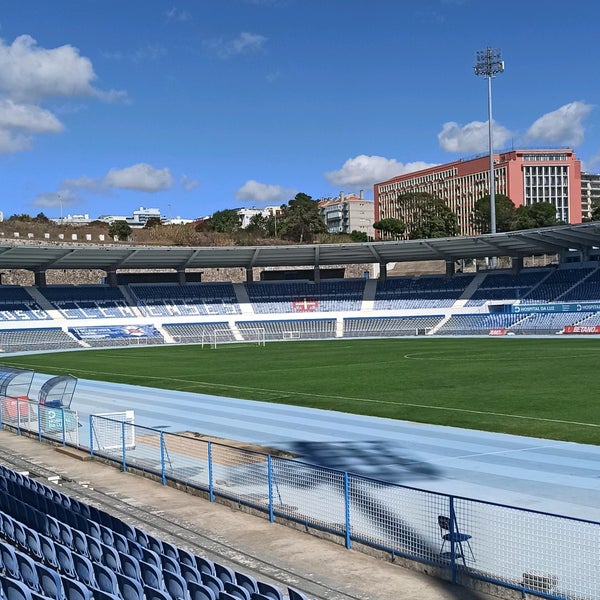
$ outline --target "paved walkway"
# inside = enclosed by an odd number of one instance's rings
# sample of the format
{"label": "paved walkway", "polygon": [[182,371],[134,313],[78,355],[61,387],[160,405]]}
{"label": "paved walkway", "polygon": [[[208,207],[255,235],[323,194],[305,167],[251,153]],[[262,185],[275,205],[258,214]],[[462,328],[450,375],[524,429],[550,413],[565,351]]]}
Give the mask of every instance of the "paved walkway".
{"label": "paved walkway", "polygon": [[52,474],[60,474],[63,492],[100,507],[162,538],[283,587],[289,585],[304,592],[309,598],[333,600],[436,600],[492,598],[486,595],[477,596],[465,589],[356,551],[348,551],[336,544],[278,524],[271,524],[265,519],[164,486],[157,482],[121,471],[100,461],[77,459],[55,447],[2,429],[0,433],[0,460],[7,465],[27,470],[34,476],[45,478]]}

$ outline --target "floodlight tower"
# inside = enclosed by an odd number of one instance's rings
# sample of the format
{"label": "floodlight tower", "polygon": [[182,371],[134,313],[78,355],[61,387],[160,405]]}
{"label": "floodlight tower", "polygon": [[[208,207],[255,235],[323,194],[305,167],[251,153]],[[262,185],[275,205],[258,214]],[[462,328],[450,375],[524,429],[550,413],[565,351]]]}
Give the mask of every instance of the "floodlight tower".
{"label": "floodlight tower", "polygon": [[492,234],[496,233],[496,216],[495,193],[494,162],[493,137],[492,114],[492,79],[495,75],[504,71],[504,63],[501,59],[500,49],[488,48],[478,51],[476,55],[476,63],[474,67],[475,74],[487,78],[488,82],[488,125],[489,157],[490,165],[489,174],[490,182],[489,186],[490,194],[490,226]]}

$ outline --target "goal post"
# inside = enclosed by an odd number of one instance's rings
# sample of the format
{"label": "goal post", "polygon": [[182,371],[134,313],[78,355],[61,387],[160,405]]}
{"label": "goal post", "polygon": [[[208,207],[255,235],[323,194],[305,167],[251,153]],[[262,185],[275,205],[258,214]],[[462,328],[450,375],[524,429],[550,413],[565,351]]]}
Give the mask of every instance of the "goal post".
{"label": "goal post", "polygon": [[264,327],[247,327],[240,326],[233,328],[215,329],[202,338],[202,346],[204,347],[205,343],[209,345],[212,349],[216,349],[219,345],[226,344],[253,344],[259,346],[265,346],[266,336],[266,331]]}

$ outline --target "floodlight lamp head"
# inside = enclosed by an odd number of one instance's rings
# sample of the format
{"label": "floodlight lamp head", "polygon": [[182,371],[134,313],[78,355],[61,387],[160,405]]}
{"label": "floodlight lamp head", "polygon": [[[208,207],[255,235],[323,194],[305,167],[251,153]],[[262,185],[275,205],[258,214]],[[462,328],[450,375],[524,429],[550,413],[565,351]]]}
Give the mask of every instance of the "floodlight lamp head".
{"label": "floodlight lamp head", "polygon": [[504,71],[504,61],[501,60],[500,49],[488,48],[478,51],[476,55],[476,62],[474,69],[476,75],[481,75],[485,77],[491,77],[496,74],[500,73]]}

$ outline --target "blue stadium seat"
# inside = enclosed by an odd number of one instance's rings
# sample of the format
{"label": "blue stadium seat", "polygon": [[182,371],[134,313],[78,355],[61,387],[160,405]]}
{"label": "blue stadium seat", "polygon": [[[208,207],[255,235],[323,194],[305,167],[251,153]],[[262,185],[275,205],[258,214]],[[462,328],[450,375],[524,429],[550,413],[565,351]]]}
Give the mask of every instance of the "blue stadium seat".
{"label": "blue stadium seat", "polygon": [[101,543],[100,545],[102,552],[102,556],[101,560],[102,564],[109,568],[112,572],[121,572],[121,566],[119,554],[114,548],[109,545]]}
{"label": "blue stadium seat", "polygon": [[187,564],[180,564],[180,574],[185,580],[189,584],[190,581],[197,583],[202,583],[201,573],[194,567]]}
{"label": "blue stadium seat", "polygon": [[27,552],[37,560],[43,560],[43,555],[41,546],[40,541],[40,534],[33,529],[27,527],[25,532],[26,534],[26,548]]}
{"label": "blue stadium seat", "polygon": [[2,598],[8,600],[32,600],[32,591],[22,582],[2,575],[0,577],[0,581],[2,592]]}
{"label": "blue stadium seat", "polygon": [[162,547],[163,549],[161,553],[162,554],[169,557],[174,559],[175,561],[179,562],[179,552],[178,548],[174,545],[162,539]]}
{"label": "blue stadium seat", "polygon": [[190,600],[217,600],[218,595],[209,587],[200,583],[188,582],[188,589],[190,596]]}
{"label": "blue stadium seat", "polygon": [[143,546],[142,547],[143,561],[154,565],[162,570],[162,562],[160,556],[148,548]]}
{"label": "blue stadium seat", "polygon": [[172,600],[170,595],[166,591],[146,586],[143,587],[144,595],[146,600]]}
{"label": "blue stadium seat", "polygon": [[239,600],[239,597],[225,591],[221,591],[218,596],[218,600]]}
{"label": "blue stadium seat", "polygon": [[134,540],[127,538],[128,544],[128,552],[130,555],[138,560],[143,560],[143,547]]}
{"label": "blue stadium seat", "polygon": [[40,547],[43,555],[42,562],[46,565],[54,569],[58,569],[58,560],[56,554],[53,540],[45,535],[39,534]]}
{"label": "blue stadium seat", "polygon": [[105,544],[109,546],[113,546],[114,542],[113,533],[111,529],[101,524],[99,526],[101,537],[101,541]]}
{"label": "blue stadium seat", "polygon": [[158,555],[163,554],[163,544],[161,539],[151,535],[145,533],[145,538],[146,542],[145,547],[146,547],[154,552]]}
{"label": "blue stadium seat", "polygon": [[216,576],[214,564],[210,559],[200,556],[196,556],[196,565],[198,570],[202,573],[207,573],[211,575]]}
{"label": "blue stadium seat", "polygon": [[88,552],[88,554],[92,562],[102,563],[102,544],[99,539],[88,535],[86,537]]}
{"label": "blue stadium seat", "polygon": [[245,588],[241,586],[236,583],[228,582],[224,582],[224,591],[231,595],[239,600],[250,600],[250,592]]}
{"label": "blue stadium seat", "polygon": [[140,572],[143,585],[151,588],[165,590],[162,570],[155,565],[144,561],[139,561]]}
{"label": "blue stadium seat", "polygon": [[20,579],[20,571],[14,547],[6,542],[0,541],[0,554],[5,574],[9,577],[15,579]]}
{"label": "blue stadium seat", "polygon": [[260,581],[257,581],[258,592],[262,595],[265,596],[271,600],[283,600],[283,594],[280,589],[268,583]]}
{"label": "blue stadium seat", "polygon": [[175,573],[180,574],[180,565],[178,560],[167,555],[161,554],[160,557],[161,562],[163,571],[168,570]]}
{"label": "blue stadium seat", "polygon": [[66,577],[61,577],[66,600],[93,600],[93,592],[85,585],[79,581]]}
{"label": "blue stadium seat", "polygon": [[98,587],[95,577],[93,564],[89,558],[80,554],[74,553],[73,555],[73,559],[77,580],[89,587]]}
{"label": "blue stadium seat", "polygon": [[224,586],[222,581],[217,577],[208,573],[202,572],[202,583],[207,587],[212,590],[217,597],[220,592],[224,590]]}
{"label": "blue stadium seat", "polygon": [[180,565],[185,564],[197,568],[196,556],[191,552],[181,548],[178,548],[178,552],[179,560]]}
{"label": "blue stadium seat", "polygon": [[236,582],[235,572],[230,568],[225,565],[218,563],[214,562],[215,573],[217,577],[223,581],[223,583],[227,582],[234,583]]}
{"label": "blue stadium seat", "polygon": [[75,566],[73,560],[72,551],[68,547],[61,544],[55,543],[55,548],[56,554],[58,561],[58,568],[61,574],[67,576],[71,578],[76,578]]}
{"label": "blue stadium seat", "polygon": [[272,600],[272,597],[256,592],[251,594],[251,600]]}
{"label": "blue stadium seat", "polygon": [[255,578],[250,575],[236,571],[235,573],[237,586],[238,585],[246,589],[250,594],[258,591],[257,582]]}
{"label": "blue stadium seat", "polygon": [[134,579],[138,581],[142,581],[141,573],[139,563],[137,559],[127,554],[119,552],[119,557],[121,568],[121,572],[125,575]]}
{"label": "blue stadium seat", "polygon": [[83,532],[78,529],[72,529],[72,549],[79,554],[89,557],[88,545],[87,540],[87,536]]}
{"label": "blue stadium seat", "polygon": [[93,563],[95,579],[98,585],[98,589],[106,593],[118,595],[118,584],[115,573],[104,565],[100,563]]}
{"label": "blue stadium seat", "polygon": [[306,596],[304,594],[297,590],[293,588],[288,587],[288,592],[289,600],[308,600]]}
{"label": "blue stadium seat", "polygon": [[17,551],[14,552],[17,560],[19,571],[19,579],[26,584],[31,591],[41,592],[39,579],[37,573],[35,562],[32,558],[25,554]]}
{"label": "blue stadium seat", "polygon": [[143,588],[140,582],[119,572],[117,575],[118,587],[121,597],[125,600],[144,600],[144,593]]}
{"label": "blue stadium seat", "polygon": [[167,591],[174,600],[189,600],[189,594],[186,582],[181,575],[167,570],[166,569],[163,573],[165,586]]}
{"label": "blue stadium seat", "polygon": [[61,578],[57,571],[46,566],[40,563],[36,563],[36,568],[41,589],[44,595],[45,596],[54,600],[64,600],[64,593]]}

